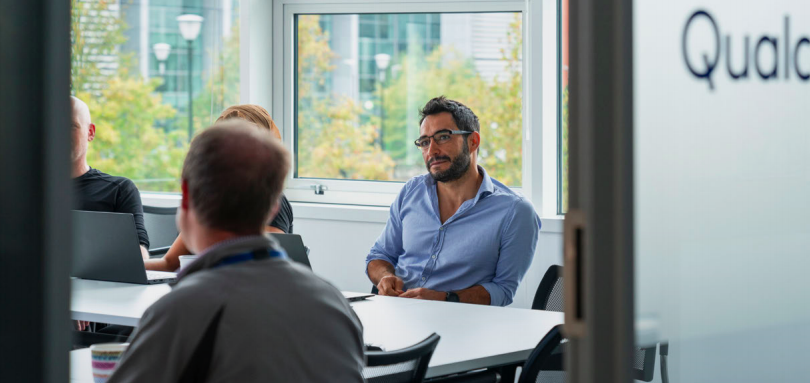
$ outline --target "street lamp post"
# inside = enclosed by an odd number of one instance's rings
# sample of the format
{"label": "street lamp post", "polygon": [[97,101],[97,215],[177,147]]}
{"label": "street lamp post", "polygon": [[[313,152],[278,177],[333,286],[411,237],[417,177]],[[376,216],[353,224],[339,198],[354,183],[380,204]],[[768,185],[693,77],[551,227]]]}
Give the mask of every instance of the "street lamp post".
{"label": "street lamp post", "polygon": [[384,150],[384,131],[383,127],[385,115],[384,108],[384,98],[383,86],[386,79],[386,70],[389,64],[390,64],[391,56],[385,53],[381,53],[374,56],[376,65],[378,69],[379,73],[380,89],[380,127],[379,136],[380,148]]}
{"label": "street lamp post", "polygon": [[193,134],[193,114],[192,91],[192,73],[193,47],[193,43],[199,35],[201,29],[201,25],[204,20],[202,16],[190,14],[185,14],[177,17],[176,20],[178,21],[180,32],[183,37],[187,42],[188,46],[188,140],[191,141]]}

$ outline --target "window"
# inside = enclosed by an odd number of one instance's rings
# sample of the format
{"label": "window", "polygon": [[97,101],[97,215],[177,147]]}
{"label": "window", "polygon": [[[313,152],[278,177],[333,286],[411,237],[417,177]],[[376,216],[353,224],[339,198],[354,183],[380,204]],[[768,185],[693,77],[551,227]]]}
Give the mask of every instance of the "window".
{"label": "window", "polygon": [[[95,0],[72,0],[72,54],[71,93],[89,104],[93,122],[96,126],[96,139],[88,146],[88,165],[107,173],[132,179],[141,191],[179,192],[179,177],[190,137],[197,131],[211,124],[223,109],[239,102],[240,61],[239,46],[239,0],[208,2],[200,0],[152,0],[148,2],[126,2]],[[199,33],[188,43],[182,35],[177,17],[185,14],[202,16]]]}
{"label": "window", "polygon": [[294,179],[392,181],[399,183],[426,172],[421,153],[413,144],[419,133],[419,109],[431,98],[441,95],[463,102],[475,112],[481,123],[482,145],[478,161],[493,177],[512,187],[522,187],[523,78],[522,73],[523,27],[521,12],[502,12],[452,13],[420,13],[312,14],[294,14],[295,83],[293,132],[295,153]]}
{"label": "window", "polygon": [[564,214],[568,209],[568,124],[569,118],[568,99],[569,89],[568,85],[569,71],[569,20],[568,16],[569,4],[569,0],[558,0],[559,17],[558,22],[558,138],[559,143],[558,148],[559,157],[558,160],[558,214]]}

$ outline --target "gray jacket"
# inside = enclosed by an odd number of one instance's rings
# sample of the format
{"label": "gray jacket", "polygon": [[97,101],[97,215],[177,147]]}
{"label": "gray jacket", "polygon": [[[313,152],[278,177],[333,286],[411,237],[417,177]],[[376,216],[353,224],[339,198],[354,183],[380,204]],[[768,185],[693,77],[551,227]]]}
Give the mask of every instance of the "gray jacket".
{"label": "gray jacket", "polygon": [[364,346],[360,320],[340,292],[306,268],[283,258],[253,260],[215,267],[220,261],[229,256],[259,249],[274,249],[279,248],[271,238],[256,236],[223,242],[210,248],[181,274],[173,290],[150,307],[144,314],[130,340],[131,344],[109,382],[172,382],[363,382]]}

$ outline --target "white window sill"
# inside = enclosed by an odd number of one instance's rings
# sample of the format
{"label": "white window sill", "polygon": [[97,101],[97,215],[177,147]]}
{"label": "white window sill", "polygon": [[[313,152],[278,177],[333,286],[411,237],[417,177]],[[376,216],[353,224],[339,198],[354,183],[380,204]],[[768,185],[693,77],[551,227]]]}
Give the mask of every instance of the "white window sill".
{"label": "white window sill", "polygon": [[[297,202],[291,202],[295,219],[310,219],[355,222],[386,223],[389,215],[389,207],[375,207],[340,204],[304,203]],[[546,233],[563,233],[563,226],[564,216],[556,215],[557,216],[541,217],[541,232]]]}

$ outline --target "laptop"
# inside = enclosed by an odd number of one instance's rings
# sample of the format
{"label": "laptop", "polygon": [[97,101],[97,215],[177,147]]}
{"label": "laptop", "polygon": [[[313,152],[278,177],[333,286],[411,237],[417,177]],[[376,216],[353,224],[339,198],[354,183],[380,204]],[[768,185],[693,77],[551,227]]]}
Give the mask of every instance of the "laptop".
{"label": "laptop", "polygon": [[173,282],[176,278],[176,273],[145,270],[133,214],[125,213],[95,212],[74,210],[72,214],[74,234],[73,249],[74,257],[70,276],[85,279],[140,284],[155,284]]}
{"label": "laptop", "polygon": [[310,269],[312,269],[308,256],[309,250],[304,245],[300,235],[294,234],[270,233],[270,237],[277,241],[277,242],[284,250],[290,259],[298,263],[302,264]]}

